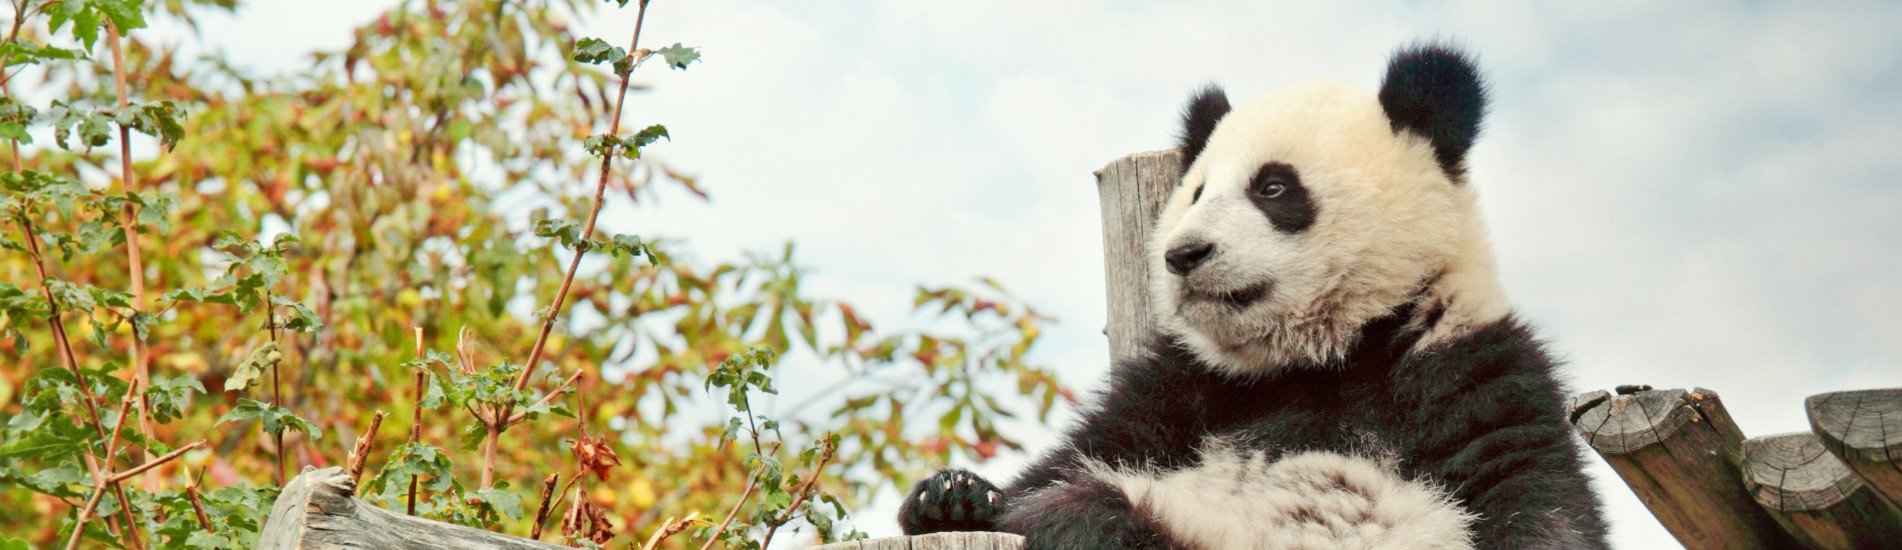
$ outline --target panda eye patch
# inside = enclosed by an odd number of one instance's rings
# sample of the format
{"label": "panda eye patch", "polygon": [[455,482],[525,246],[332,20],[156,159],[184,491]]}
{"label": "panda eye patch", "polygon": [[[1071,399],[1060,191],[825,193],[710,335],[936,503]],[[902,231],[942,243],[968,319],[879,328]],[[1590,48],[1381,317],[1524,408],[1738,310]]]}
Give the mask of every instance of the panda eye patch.
{"label": "panda eye patch", "polygon": [[1289,164],[1278,162],[1270,162],[1260,168],[1250,182],[1247,196],[1277,230],[1288,233],[1301,233],[1314,223],[1318,214],[1318,206],[1308,192],[1297,170]]}

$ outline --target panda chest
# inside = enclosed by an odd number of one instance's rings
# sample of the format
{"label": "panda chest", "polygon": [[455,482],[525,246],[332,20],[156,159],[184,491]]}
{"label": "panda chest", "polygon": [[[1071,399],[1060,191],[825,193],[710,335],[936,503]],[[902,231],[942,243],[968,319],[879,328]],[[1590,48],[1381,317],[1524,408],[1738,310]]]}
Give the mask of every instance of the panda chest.
{"label": "panda chest", "polygon": [[1353,454],[1390,454],[1404,449],[1410,413],[1397,406],[1394,399],[1377,385],[1331,381],[1296,380],[1257,388],[1235,388],[1232,393],[1207,400],[1205,437],[1249,442],[1249,446],[1279,454],[1306,451],[1318,451]]}

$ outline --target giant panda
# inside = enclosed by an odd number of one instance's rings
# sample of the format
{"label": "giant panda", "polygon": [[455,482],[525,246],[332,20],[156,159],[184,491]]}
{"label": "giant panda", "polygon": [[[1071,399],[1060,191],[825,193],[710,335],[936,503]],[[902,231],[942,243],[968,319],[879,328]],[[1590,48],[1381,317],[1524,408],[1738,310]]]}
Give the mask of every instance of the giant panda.
{"label": "giant panda", "polygon": [[1222,89],[1211,86],[1194,95],[1185,110],[1180,138],[1182,181],[1163,205],[1150,244],[1152,310],[1159,326],[1138,358],[1121,364],[1059,446],[1002,489],[965,470],[944,470],[916,484],[899,512],[905,533],[992,530],[1023,534],[1031,549],[1191,548],[1195,549],[1364,548],[1605,548],[1606,525],[1560,402],[1566,391],[1554,377],[1555,362],[1526,323],[1514,317],[1502,293],[1465,165],[1486,108],[1486,88],[1470,56],[1451,46],[1430,41],[1404,47],[1392,56],[1378,92],[1332,83],[1308,83],[1272,91],[1234,109]]}

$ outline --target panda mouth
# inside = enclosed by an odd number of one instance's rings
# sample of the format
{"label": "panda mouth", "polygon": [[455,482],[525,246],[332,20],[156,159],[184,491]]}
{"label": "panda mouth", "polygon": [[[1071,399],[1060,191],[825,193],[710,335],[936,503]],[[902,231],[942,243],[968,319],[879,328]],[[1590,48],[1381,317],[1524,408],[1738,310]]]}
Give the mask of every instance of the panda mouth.
{"label": "panda mouth", "polygon": [[1272,287],[1272,281],[1267,281],[1229,290],[1217,291],[1208,291],[1185,287],[1184,292],[1188,301],[1199,301],[1225,304],[1231,307],[1239,309],[1250,305],[1265,295]]}

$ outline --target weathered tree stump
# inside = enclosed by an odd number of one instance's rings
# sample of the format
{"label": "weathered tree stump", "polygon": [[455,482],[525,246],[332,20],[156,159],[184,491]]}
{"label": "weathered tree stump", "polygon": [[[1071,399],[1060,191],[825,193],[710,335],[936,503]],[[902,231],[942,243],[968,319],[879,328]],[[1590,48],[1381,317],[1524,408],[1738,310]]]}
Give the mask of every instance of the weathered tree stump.
{"label": "weathered tree stump", "polygon": [[1149,264],[1146,248],[1162,203],[1180,180],[1180,153],[1174,149],[1134,154],[1120,158],[1096,172],[1103,226],[1107,302],[1109,308],[1106,332],[1109,339],[1112,362],[1118,364],[1136,355],[1154,326],[1148,307]]}
{"label": "weathered tree stump", "polygon": [[991,532],[946,532],[915,536],[844,542],[817,546],[812,550],[1021,550],[1025,545],[1025,538],[1014,534]]}
{"label": "weathered tree stump", "polygon": [[1836,549],[1902,547],[1902,515],[1824,447],[1823,442],[1813,433],[1793,433],[1753,438],[1744,443],[1745,481],[1755,500],[1792,534],[1810,548]]}
{"label": "weathered tree stump", "polygon": [[1902,505],[1902,388],[1825,393],[1809,397],[1805,404],[1812,429],[1826,448],[1892,504]]}
{"label": "weathered tree stump", "polygon": [[1713,391],[1700,388],[1688,392],[1680,389],[1647,391],[1615,396],[1601,390],[1575,396],[1567,408],[1575,428],[1631,488],[1657,518],[1688,549],[1786,548],[1797,543],[1764,509],[1754,504],[1741,479],[1742,433]]}
{"label": "weathered tree stump", "polygon": [[355,482],[340,467],[307,469],[285,485],[262,529],[259,548],[263,550],[393,549],[398,550],[538,550],[567,548],[547,543],[405,515],[368,505],[355,499]]}

